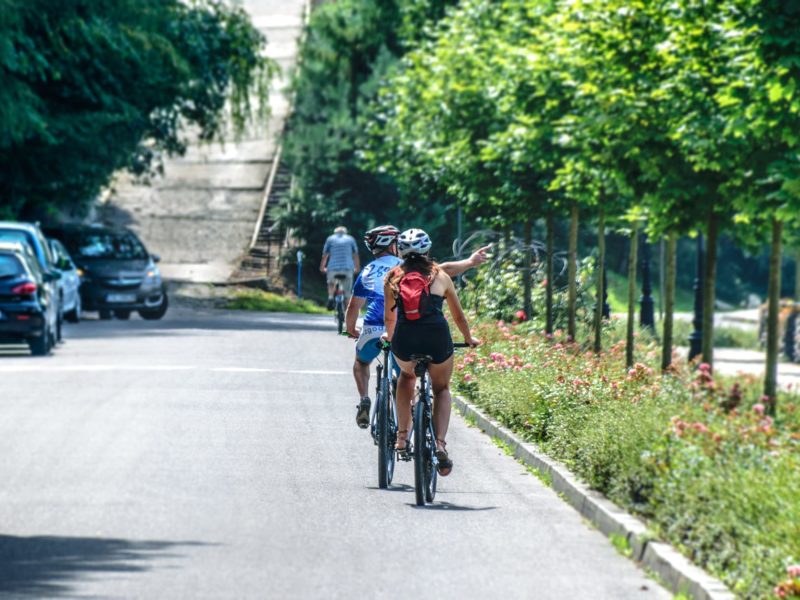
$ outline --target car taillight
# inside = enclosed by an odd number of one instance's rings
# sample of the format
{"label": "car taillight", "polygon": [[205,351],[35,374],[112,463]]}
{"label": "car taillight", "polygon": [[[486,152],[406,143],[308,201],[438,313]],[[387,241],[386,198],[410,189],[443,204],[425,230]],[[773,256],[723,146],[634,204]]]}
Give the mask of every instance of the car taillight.
{"label": "car taillight", "polygon": [[26,282],[16,286],[11,290],[12,294],[19,295],[31,295],[36,293],[37,287],[35,283],[31,282]]}

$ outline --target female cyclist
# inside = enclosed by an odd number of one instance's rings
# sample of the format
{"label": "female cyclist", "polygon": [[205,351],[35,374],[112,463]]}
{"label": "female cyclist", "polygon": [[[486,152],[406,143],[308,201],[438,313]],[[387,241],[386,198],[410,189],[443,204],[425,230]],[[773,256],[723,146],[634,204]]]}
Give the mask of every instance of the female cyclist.
{"label": "female cyclist", "polygon": [[[400,452],[407,451],[408,430],[411,419],[411,405],[416,379],[414,372],[415,365],[410,359],[413,354],[426,354],[432,357],[429,370],[434,397],[434,425],[437,437],[436,452],[440,475],[447,476],[454,466],[446,450],[446,439],[451,409],[450,379],[453,369],[453,346],[448,323],[443,314],[443,305],[446,300],[454,322],[468,344],[475,345],[481,343],[472,336],[452,280],[428,255],[433,242],[422,229],[409,229],[398,237],[397,248],[403,263],[388,272],[384,285],[386,338],[391,340],[393,353],[401,369],[401,373],[397,388],[397,401],[398,423],[405,428],[398,431],[397,448]],[[413,286],[427,286],[423,295],[427,301],[411,306]]]}

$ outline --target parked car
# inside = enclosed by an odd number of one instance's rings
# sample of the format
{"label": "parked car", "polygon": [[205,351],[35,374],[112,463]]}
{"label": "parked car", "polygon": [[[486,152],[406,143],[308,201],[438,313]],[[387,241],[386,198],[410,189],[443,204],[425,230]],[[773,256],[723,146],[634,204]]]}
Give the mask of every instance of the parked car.
{"label": "parked car", "polygon": [[0,222],[0,241],[20,243],[29,246],[43,275],[48,275],[41,284],[47,288],[48,296],[52,296],[56,305],[58,320],[56,331],[56,340],[60,341],[62,337],[62,329],[63,311],[58,293],[58,277],[52,277],[58,274],[51,251],[50,246],[40,228],[36,224],[17,222]]}
{"label": "parked car", "polygon": [[9,343],[27,343],[33,355],[42,356],[48,355],[56,342],[56,329],[58,325],[58,288],[48,284],[56,282],[60,275],[55,272],[46,272],[42,271],[32,249],[25,243],[0,241],[0,342]]}
{"label": "parked car", "polygon": [[168,298],[166,288],[156,264],[159,260],[158,255],[151,255],[136,235],[128,229],[72,225],[46,229],[48,235],[62,242],[82,273],[81,298],[83,310],[96,310],[104,320],[112,317],[128,319],[134,310],[144,319],[161,319],[168,309]]}
{"label": "parked car", "polygon": [[81,310],[82,309],[80,292],[81,278],[78,269],[65,247],[60,241],[51,238],[49,240],[56,267],[62,275],[59,281],[59,288],[64,319],[71,323],[79,323]]}

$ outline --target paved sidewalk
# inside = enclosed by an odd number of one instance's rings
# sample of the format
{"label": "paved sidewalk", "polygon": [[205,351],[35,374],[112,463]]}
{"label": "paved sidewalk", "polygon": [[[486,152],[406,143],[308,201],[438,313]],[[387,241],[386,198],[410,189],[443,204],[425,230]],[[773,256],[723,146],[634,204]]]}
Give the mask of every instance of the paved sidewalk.
{"label": "paved sidewalk", "polygon": [[[764,352],[750,350],[727,348],[719,348],[714,350],[714,362],[716,371],[723,374],[734,375],[741,373],[764,376],[766,356]],[[794,387],[800,383],[800,364],[779,362],[778,378],[779,386],[785,390],[790,384]]]}

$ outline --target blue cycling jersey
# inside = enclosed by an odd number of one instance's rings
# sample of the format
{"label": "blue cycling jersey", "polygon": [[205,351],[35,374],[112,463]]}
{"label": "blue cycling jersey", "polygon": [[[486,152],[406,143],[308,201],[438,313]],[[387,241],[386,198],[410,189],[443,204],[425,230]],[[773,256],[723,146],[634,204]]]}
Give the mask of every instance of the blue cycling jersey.
{"label": "blue cycling jersey", "polygon": [[367,303],[367,310],[364,321],[364,325],[384,325],[384,278],[391,269],[402,263],[400,258],[390,255],[385,255],[369,263],[360,273],[353,288],[353,296],[366,299]]}

